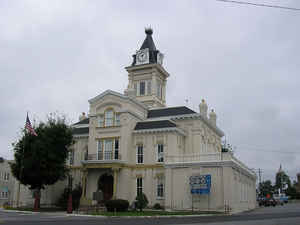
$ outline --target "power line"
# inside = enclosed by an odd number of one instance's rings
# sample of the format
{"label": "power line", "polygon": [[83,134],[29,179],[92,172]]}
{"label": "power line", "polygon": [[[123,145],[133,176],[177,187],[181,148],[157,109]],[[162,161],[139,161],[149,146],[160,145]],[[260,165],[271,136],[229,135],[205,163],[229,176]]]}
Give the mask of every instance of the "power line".
{"label": "power line", "polygon": [[281,9],[289,10],[300,11],[300,8],[288,7],[276,5],[263,4],[259,3],[246,2],[242,1],[228,0],[215,0],[217,1],[229,3],[240,4],[246,5],[250,5],[260,7],[265,7]]}

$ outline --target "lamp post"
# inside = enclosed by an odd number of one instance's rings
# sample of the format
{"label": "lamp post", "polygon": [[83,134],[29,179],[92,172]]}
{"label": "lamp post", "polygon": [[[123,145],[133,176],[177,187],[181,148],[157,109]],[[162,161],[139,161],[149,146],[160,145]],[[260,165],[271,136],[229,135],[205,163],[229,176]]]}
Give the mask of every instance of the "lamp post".
{"label": "lamp post", "polygon": [[69,175],[68,185],[69,187],[69,193],[68,202],[67,209],[67,213],[71,214],[73,210],[72,207],[72,181],[73,179],[71,175]]}

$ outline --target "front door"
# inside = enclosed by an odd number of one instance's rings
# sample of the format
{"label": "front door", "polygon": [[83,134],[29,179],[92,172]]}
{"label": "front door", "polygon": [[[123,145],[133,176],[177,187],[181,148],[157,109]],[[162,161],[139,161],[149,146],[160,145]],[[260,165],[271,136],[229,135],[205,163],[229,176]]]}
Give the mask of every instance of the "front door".
{"label": "front door", "polygon": [[102,191],[103,195],[103,200],[106,201],[111,199],[113,195],[113,176],[111,175],[105,174],[101,176],[98,183],[98,189]]}

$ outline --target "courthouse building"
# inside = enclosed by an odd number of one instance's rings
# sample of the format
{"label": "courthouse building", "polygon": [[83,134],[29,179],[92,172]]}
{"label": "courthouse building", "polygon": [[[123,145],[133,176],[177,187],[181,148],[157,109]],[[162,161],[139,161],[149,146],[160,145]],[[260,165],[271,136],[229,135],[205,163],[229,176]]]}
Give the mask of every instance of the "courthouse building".
{"label": "courthouse building", "polygon": [[208,110],[207,102],[199,99],[199,110],[195,111],[185,106],[168,107],[166,102],[167,82],[170,75],[163,66],[164,55],[157,49],[152,38],[152,29],[146,29],[146,37],[140,49],[134,54],[131,65],[125,68],[128,73],[128,88],[121,94],[109,89],[89,100],[89,114],[80,116],[80,121],[73,125],[75,142],[70,155],[70,167],[72,168],[73,184],[80,183],[83,188],[83,194],[81,198],[81,205],[92,205],[98,203],[97,193],[102,192],[104,201],[113,198],[127,199],[132,204],[137,194],[143,192],[147,196],[150,206],[158,203],[168,209],[179,209],[222,210],[228,208],[235,212],[254,208],[256,204],[256,174],[235,157],[232,152],[222,152],[221,138],[225,135],[217,125],[217,117],[214,110]]}

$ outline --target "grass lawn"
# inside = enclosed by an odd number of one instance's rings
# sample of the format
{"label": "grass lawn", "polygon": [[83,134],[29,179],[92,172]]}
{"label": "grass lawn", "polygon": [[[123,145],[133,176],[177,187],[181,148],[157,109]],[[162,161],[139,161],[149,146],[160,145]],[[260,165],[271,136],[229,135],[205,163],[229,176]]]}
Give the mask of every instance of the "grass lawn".
{"label": "grass lawn", "polygon": [[103,212],[91,213],[91,215],[113,216],[121,216],[119,217],[126,216],[162,216],[179,215],[177,216],[183,215],[181,216],[188,215],[192,215],[211,214],[218,214],[222,215],[224,213],[219,212],[203,211],[174,211],[170,212],[166,211],[155,211],[147,210],[142,212],[138,211],[119,212]]}

